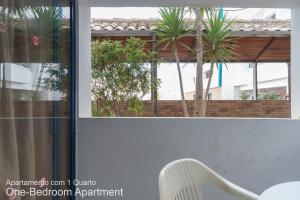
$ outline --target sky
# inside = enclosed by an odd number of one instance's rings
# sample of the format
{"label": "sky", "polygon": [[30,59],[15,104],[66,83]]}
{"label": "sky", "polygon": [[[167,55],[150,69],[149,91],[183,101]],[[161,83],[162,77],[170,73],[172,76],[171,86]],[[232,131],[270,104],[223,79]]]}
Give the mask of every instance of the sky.
{"label": "sky", "polygon": [[[140,18],[144,19],[151,18],[158,18],[159,16],[158,12],[158,8],[152,7],[118,7],[114,8],[110,7],[98,7],[96,8],[92,8],[91,17],[94,18],[104,18],[108,19],[117,18],[123,18],[127,19],[134,18]],[[272,9],[264,8],[266,9],[252,8],[225,8],[223,9],[227,11],[231,18],[242,19],[264,18],[267,15],[276,12],[279,19],[289,19],[291,15],[290,14],[290,9]],[[259,13],[263,13],[263,15],[259,15]]]}

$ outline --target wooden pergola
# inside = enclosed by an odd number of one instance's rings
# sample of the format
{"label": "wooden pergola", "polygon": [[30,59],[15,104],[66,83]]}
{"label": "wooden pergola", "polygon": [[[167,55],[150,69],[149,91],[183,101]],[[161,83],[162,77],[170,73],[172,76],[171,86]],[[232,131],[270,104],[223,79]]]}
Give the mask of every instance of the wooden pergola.
{"label": "wooden pergola", "polygon": [[[286,20],[271,20],[267,21],[257,20],[248,21],[241,20],[234,22],[231,28],[233,36],[236,38],[236,51],[237,55],[231,62],[290,62],[290,22]],[[94,19],[92,22],[92,39],[97,40],[109,39],[123,41],[132,36],[139,37],[147,42],[145,49],[147,51],[153,50],[156,40],[154,22],[155,20],[151,19],[147,20],[135,19],[130,20],[126,19],[114,19],[110,20],[104,19]],[[158,58],[161,62],[167,61],[165,62],[174,61],[172,53],[169,48],[164,50],[163,45],[157,48]],[[179,54],[181,62],[195,62],[195,58],[188,49],[178,45]],[[195,47],[195,40],[193,35],[181,39],[181,42],[190,47]]]}
{"label": "wooden pergola", "polygon": [[[290,96],[290,47],[290,22],[285,20],[281,20],[262,21],[257,20],[253,21],[236,21],[233,25],[231,29],[236,42],[236,55],[230,62],[243,62],[252,63],[253,67],[253,94],[255,100],[257,97],[257,63],[268,62],[284,62],[288,64],[289,93]],[[92,40],[102,40],[109,39],[123,42],[130,37],[138,37],[146,41],[145,50],[154,52],[157,57],[153,57],[151,65],[152,67],[152,77],[153,79],[157,78],[157,59],[161,62],[175,62],[170,48],[164,49],[164,45],[158,46],[157,43],[157,37],[155,33],[154,20],[152,19],[147,20],[135,19],[132,20],[118,19],[107,20],[99,19],[92,21]],[[185,48],[179,45],[178,44],[179,57],[181,62],[196,62],[195,55]],[[181,39],[181,42],[190,47],[195,48],[195,37],[192,35]],[[152,91],[153,110],[156,111],[157,91]]]}
{"label": "wooden pergola", "polygon": [[[272,35],[268,36],[246,36],[242,37],[238,36],[236,38],[236,50],[237,56],[230,62],[290,62],[290,39],[289,35],[281,36]],[[92,33],[94,40],[100,40],[109,39],[121,41],[125,41],[128,37],[135,36],[147,41],[145,48],[146,51],[151,51],[156,43],[157,39],[154,32],[148,34],[148,36],[135,34],[123,36],[115,35],[115,37],[111,31],[112,36],[102,35],[99,33]],[[164,49],[164,45],[162,45],[157,47],[158,59],[162,62],[174,62],[174,57],[170,48]],[[181,62],[195,62],[195,56],[187,49],[179,45],[178,46],[179,56]],[[183,38],[179,41],[192,48],[195,46],[195,40],[193,36],[189,37]]]}

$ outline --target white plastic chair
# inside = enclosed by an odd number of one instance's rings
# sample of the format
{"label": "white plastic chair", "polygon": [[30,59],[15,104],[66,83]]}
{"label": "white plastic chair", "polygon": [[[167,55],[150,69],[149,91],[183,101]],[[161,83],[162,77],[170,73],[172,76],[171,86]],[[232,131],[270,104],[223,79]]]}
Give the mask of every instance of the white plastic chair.
{"label": "white plastic chair", "polygon": [[159,182],[160,200],[203,200],[203,196],[201,190],[202,185],[207,182],[212,184],[218,187],[227,193],[237,197],[242,200],[257,200],[259,196],[232,183],[221,176],[202,163],[194,159],[181,159],[172,162],[166,165],[161,171],[159,177]]}

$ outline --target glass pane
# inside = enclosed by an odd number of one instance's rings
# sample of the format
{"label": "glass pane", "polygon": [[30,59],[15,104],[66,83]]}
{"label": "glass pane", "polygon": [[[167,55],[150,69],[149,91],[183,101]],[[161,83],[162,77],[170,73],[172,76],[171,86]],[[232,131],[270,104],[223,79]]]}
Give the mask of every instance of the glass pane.
{"label": "glass pane", "polygon": [[[0,199],[10,199],[9,195],[13,193],[6,188],[11,188],[15,191],[24,189],[28,191],[30,186],[13,186],[7,185],[7,180],[20,181],[20,180],[35,181],[68,180],[69,150],[69,122],[70,112],[69,108],[70,78],[70,14],[69,0],[48,0],[38,1],[16,0],[0,0],[0,112]],[[23,198],[17,195],[16,199],[52,199],[52,197],[30,197],[26,194]],[[59,188],[50,184],[45,186],[41,185],[34,187],[39,188]]]}

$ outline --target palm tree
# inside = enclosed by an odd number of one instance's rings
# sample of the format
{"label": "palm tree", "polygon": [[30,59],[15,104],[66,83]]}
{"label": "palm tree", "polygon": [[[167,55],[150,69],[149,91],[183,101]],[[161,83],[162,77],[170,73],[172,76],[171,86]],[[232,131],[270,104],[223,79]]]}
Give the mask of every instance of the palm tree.
{"label": "palm tree", "polygon": [[210,62],[210,71],[209,78],[204,98],[203,108],[204,110],[204,115],[205,117],[206,106],[210,87],[213,74],[214,67],[218,62],[224,63],[228,62],[233,59],[236,54],[235,51],[235,39],[233,39],[232,34],[230,27],[233,22],[232,20],[228,20],[227,14],[225,13],[224,17],[220,17],[217,12],[207,12],[207,21],[203,21],[203,24],[206,31],[203,33],[203,37],[205,45],[205,49],[204,56],[207,62]]}
{"label": "palm tree", "polygon": [[203,44],[203,19],[205,15],[206,14],[213,13],[217,12],[215,8],[201,8],[197,7],[195,8],[190,8],[190,12],[191,11],[194,13],[195,17],[194,26],[195,30],[196,48],[196,75],[195,94],[194,115],[195,116],[204,117],[205,115],[205,100],[203,92],[203,75],[202,77],[203,71],[203,53],[204,49]]}
{"label": "palm tree", "polygon": [[203,96],[203,75],[202,77],[203,71],[203,43],[202,39],[203,35],[203,27],[202,20],[203,22],[204,9],[202,8],[197,8],[199,7],[192,9],[194,11],[195,17],[194,25],[196,34],[196,57],[197,61],[196,66],[196,74],[195,95],[194,115],[203,117],[205,114]]}
{"label": "palm tree", "polygon": [[179,80],[180,84],[181,98],[184,115],[186,117],[188,117],[188,113],[186,104],[184,94],[183,84],[179,57],[178,52],[177,45],[180,45],[186,48],[189,48],[180,42],[179,39],[184,37],[187,35],[192,33],[192,21],[186,19],[185,17],[187,12],[184,8],[178,7],[174,7],[170,8],[159,8],[160,19],[156,20],[157,35],[159,39],[159,44],[165,44],[164,50],[171,44],[173,55],[176,61]]}

